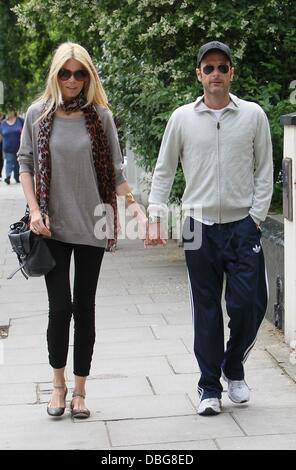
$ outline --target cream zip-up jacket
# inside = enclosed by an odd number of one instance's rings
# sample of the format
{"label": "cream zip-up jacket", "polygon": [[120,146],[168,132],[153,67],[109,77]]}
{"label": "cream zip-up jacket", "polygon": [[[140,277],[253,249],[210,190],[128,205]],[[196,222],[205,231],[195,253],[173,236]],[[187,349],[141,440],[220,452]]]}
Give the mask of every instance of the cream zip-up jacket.
{"label": "cream zip-up jacket", "polygon": [[199,206],[202,210],[202,218],[215,223],[225,223],[239,220],[250,214],[256,223],[265,220],[269,208],[273,190],[273,173],[272,146],[269,126],[266,114],[258,104],[240,99],[231,93],[229,102],[218,121],[215,116],[205,105],[201,96],[194,102],[180,107],[173,112],[167,124],[153,176],[148,209],[149,215],[161,215],[161,208],[167,205],[177,166],[180,158],[185,178],[186,186],[181,202],[187,207]]}

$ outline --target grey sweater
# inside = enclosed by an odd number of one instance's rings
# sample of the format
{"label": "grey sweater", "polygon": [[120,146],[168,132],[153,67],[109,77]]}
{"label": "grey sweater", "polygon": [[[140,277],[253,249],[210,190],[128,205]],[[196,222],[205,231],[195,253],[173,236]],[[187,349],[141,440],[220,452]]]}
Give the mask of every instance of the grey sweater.
{"label": "grey sweater", "polygon": [[231,94],[231,100],[218,121],[204,104],[202,96],[192,103],[180,107],[174,111],[167,124],[153,177],[148,210],[150,215],[161,215],[161,211],[167,204],[179,158],[185,175],[186,185],[182,201],[187,208],[199,207],[202,211],[202,218],[215,223],[225,223],[239,220],[250,214],[257,223],[264,220],[268,211],[273,191],[273,169],[271,137],[267,118],[261,107],[255,103],[242,100]]}
{"label": "grey sweater", "polygon": [[[95,209],[101,202],[98,184],[92,156],[91,141],[86,129],[84,116],[69,118],[55,115],[50,140],[51,166],[51,182],[50,189],[49,210],[52,238],[64,242],[94,246],[105,247],[106,239],[99,216],[95,214]],[[18,158],[20,166],[20,173],[27,172],[34,174],[38,171],[38,160],[37,141],[39,124],[35,122],[41,114],[42,103],[35,103],[28,108],[22,134]],[[97,106],[97,111],[101,118],[103,127],[108,139],[114,164],[116,177],[116,186],[125,181],[122,171],[122,157],[116,129],[111,112],[101,106]]]}

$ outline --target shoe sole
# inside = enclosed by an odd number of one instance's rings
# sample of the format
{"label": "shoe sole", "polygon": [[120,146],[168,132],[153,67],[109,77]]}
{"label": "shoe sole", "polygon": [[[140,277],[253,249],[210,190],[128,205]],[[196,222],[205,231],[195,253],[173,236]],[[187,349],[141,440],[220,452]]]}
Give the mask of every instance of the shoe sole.
{"label": "shoe sole", "polygon": [[218,412],[213,409],[214,408],[209,407],[207,408],[202,412],[197,414],[199,414],[201,416],[212,416],[220,414],[220,411]]}
{"label": "shoe sole", "polygon": [[54,414],[56,413],[50,411],[50,408],[47,408],[47,413],[49,416],[58,418],[64,415],[65,409],[62,410],[57,412],[57,414]]}
{"label": "shoe sole", "polygon": [[71,411],[71,417],[77,419],[88,419],[90,416],[90,412],[84,411],[78,412],[80,411],[75,412],[74,413],[72,409]]}
{"label": "shoe sole", "polygon": [[239,401],[235,401],[234,399],[229,396],[229,393],[228,396],[230,400],[234,403],[239,404],[247,403],[250,399]]}

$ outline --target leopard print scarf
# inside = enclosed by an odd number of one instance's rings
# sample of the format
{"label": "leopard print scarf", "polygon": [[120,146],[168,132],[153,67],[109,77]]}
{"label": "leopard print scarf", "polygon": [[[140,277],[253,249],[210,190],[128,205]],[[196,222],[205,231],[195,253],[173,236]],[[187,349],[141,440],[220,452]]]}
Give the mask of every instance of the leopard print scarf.
{"label": "leopard print scarf", "polygon": [[[100,196],[102,200],[106,205],[108,248],[115,246],[117,237],[117,204],[115,188],[115,171],[107,138],[102,126],[102,123],[97,111],[93,105],[85,106],[86,100],[82,92],[77,97],[62,104],[61,109],[66,112],[83,111],[85,118],[86,127],[91,140],[93,160],[98,182]],[[48,214],[49,198],[51,174],[51,163],[49,141],[55,112],[51,111],[47,116],[40,121],[38,137],[38,161],[39,171],[36,176],[36,197],[42,214]]]}

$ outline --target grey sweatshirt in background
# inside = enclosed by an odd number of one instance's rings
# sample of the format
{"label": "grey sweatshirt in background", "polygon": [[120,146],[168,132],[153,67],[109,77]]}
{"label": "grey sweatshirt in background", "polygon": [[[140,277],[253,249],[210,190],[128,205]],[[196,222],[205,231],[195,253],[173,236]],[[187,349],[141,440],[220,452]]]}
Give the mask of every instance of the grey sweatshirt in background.
{"label": "grey sweatshirt in background", "polygon": [[[94,215],[95,207],[101,203],[98,184],[92,156],[91,141],[85,125],[84,115],[71,118],[56,116],[54,118],[50,140],[51,166],[51,176],[49,210],[52,238],[63,242],[102,247],[106,247],[106,239],[102,230],[97,230],[95,237],[94,228],[100,227],[99,217]],[[28,108],[22,134],[18,158],[20,166],[20,172],[30,172],[33,176],[38,170],[38,156],[37,141],[39,125],[37,121],[41,113],[42,103],[35,103]],[[95,107],[101,118],[103,128],[107,136],[115,169],[116,185],[123,183],[125,178],[122,172],[122,157],[115,125],[110,111],[102,106]]]}
{"label": "grey sweatshirt in background", "polygon": [[157,163],[154,171],[149,201],[149,215],[160,215],[161,208],[167,204],[179,159],[182,165],[186,183],[182,203],[188,207],[202,207],[202,218],[215,223],[225,223],[239,220],[250,214],[256,223],[265,220],[271,200],[273,188],[273,172],[272,147],[268,120],[262,108],[255,103],[242,100],[230,94],[231,101],[226,107],[218,121],[211,111],[205,106],[202,96],[192,103],[182,106],[175,110],[169,120],[164,133]]}

